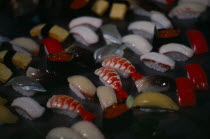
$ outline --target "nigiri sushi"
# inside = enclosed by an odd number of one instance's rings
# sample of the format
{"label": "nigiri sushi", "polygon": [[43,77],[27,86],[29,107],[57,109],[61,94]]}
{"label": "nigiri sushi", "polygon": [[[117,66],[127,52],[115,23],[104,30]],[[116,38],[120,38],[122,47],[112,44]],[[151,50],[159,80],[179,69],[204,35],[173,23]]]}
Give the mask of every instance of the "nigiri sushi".
{"label": "nigiri sushi", "polygon": [[126,59],[122,57],[116,56],[111,56],[107,58],[102,62],[102,66],[105,67],[112,68],[116,70],[118,72],[124,77],[128,77],[130,75],[134,81],[136,81],[142,78],[144,76],[140,74],[136,71],[136,70],[134,66],[133,66],[131,62]]}
{"label": "nigiri sushi", "polygon": [[67,80],[68,80],[70,89],[79,97],[82,99],[89,98],[87,99],[92,99],[94,96],[96,92],[96,88],[95,86],[87,77],[79,75],[73,75],[75,76],[68,77]]}
{"label": "nigiri sushi", "polygon": [[201,4],[206,6],[210,6],[210,1],[208,0],[180,0],[178,1],[178,5],[180,5],[186,3],[196,3]]}
{"label": "nigiri sushi", "polygon": [[0,64],[0,70],[1,68],[0,73],[0,82],[4,83],[8,81],[12,76],[13,72],[5,65],[1,63]]}
{"label": "nigiri sushi", "polygon": [[101,29],[100,27],[104,40],[105,38],[106,43],[109,44],[113,43],[120,44],[122,43],[121,36],[121,35],[118,29],[117,30],[117,26],[113,24],[106,24],[102,26],[101,25]]}
{"label": "nigiri sushi", "polygon": [[17,122],[18,118],[18,117],[11,112],[8,108],[3,105],[0,105],[0,124],[12,124]]}
{"label": "nigiri sushi", "polygon": [[64,95],[54,95],[48,100],[47,105],[48,108],[52,108],[56,110],[56,112],[66,115],[72,118],[74,118],[79,114],[83,119],[88,121],[92,121],[92,119],[97,117],[98,116],[85,110],[83,106],[76,100],[71,97]]}
{"label": "nigiri sushi", "polygon": [[102,25],[102,20],[99,18],[88,16],[81,16],[83,17],[78,17],[71,20],[69,24],[69,27],[70,29],[80,25],[87,25],[91,27],[98,28]]}
{"label": "nigiri sushi", "polygon": [[17,76],[13,78],[6,84],[7,86],[12,85],[13,89],[18,92],[25,96],[33,96],[37,91],[40,92],[46,92],[46,90],[40,83],[33,79],[29,77],[25,76]]}
{"label": "nigiri sushi", "polygon": [[63,51],[63,49],[60,43],[56,40],[52,38],[45,38],[47,39],[43,39],[42,42],[43,43],[45,47],[45,51],[47,54],[48,55],[54,53]]}
{"label": "nigiri sushi", "polygon": [[118,74],[114,69],[105,67],[101,67],[103,68],[100,68],[96,70],[95,69],[95,74],[99,76],[100,80],[107,86],[109,86],[113,88],[114,90],[115,88],[117,98],[119,102],[121,102],[128,97],[128,95],[122,88],[122,84],[120,78]]}
{"label": "nigiri sushi", "polygon": [[133,32],[134,34],[139,35],[151,41],[153,38],[155,30],[155,25],[156,27],[155,23],[148,21],[137,21],[130,23],[128,27],[128,30]]}
{"label": "nigiri sushi", "polygon": [[133,35],[127,35],[122,38],[122,42],[124,43],[126,47],[130,49],[135,53],[139,55],[140,55],[150,52],[152,50],[152,46],[147,40],[142,37],[141,36],[132,34]]}
{"label": "nigiri sushi", "polygon": [[46,137],[46,139],[86,139],[84,138],[77,132],[70,128],[66,127],[57,127],[52,129],[48,132],[48,133]]}
{"label": "nigiri sushi", "polygon": [[41,106],[38,102],[33,99],[29,97],[18,97],[20,98],[16,98],[12,103],[11,106],[16,108],[16,111],[25,118],[31,120],[32,120],[36,119],[40,117],[44,114],[45,110],[45,108]]}
{"label": "nigiri sushi", "polygon": [[192,81],[195,89],[200,90],[208,90],[208,83],[207,76],[204,69],[203,69],[201,65],[197,64],[187,64],[189,65],[185,66],[186,71],[187,69],[187,74],[188,78]]}
{"label": "nigiri sushi", "polygon": [[73,34],[74,38],[79,42],[84,45],[87,46],[97,43],[99,39],[97,34],[89,28],[85,26],[79,26],[72,28],[70,31],[71,34]]}
{"label": "nigiri sushi", "polygon": [[71,126],[72,129],[77,132],[81,135],[86,139],[105,139],[104,135],[101,132],[93,123],[86,121],[80,121]]}
{"label": "nigiri sushi", "polygon": [[172,9],[169,13],[169,17],[177,17],[179,19],[191,19],[199,17],[201,13],[205,11],[207,7],[204,5],[203,5],[196,3],[188,2],[190,3],[186,3],[179,5],[178,5]]}
{"label": "nigiri sushi", "polygon": [[168,56],[174,60],[177,61],[185,61],[189,59],[189,58],[193,56],[193,52],[194,53],[192,49],[184,45],[176,43],[170,43],[168,44],[162,45],[159,50],[159,53],[164,54]]}
{"label": "nigiri sushi", "polygon": [[205,37],[203,33],[198,30],[188,30],[186,33],[186,34],[188,38],[192,48],[193,48],[194,52],[197,56],[197,54],[202,54],[208,52],[208,44]]}
{"label": "nigiri sushi", "polygon": [[67,39],[68,35],[69,37],[69,32],[65,29],[60,26],[51,24],[40,24],[34,27],[30,30],[30,35],[33,37],[42,35],[42,36],[46,38],[46,37],[50,37],[57,40],[57,41],[62,42]]}
{"label": "nigiri sushi", "polygon": [[12,45],[17,45],[17,46],[25,48],[27,50],[35,55],[38,55],[39,54],[39,50],[40,48],[38,44],[33,40],[31,38],[25,37],[19,37],[17,38],[16,38],[10,41],[10,43],[14,44]]}
{"label": "nigiri sushi", "polygon": [[97,49],[98,50],[95,50],[94,54],[94,58],[96,61],[96,63],[101,62],[108,57],[113,55],[122,56],[124,55],[124,52],[125,46],[121,44],[111,43],[110,45],[106,45],[102,47]]}
{"label": "nigiri sushi", "polygon": [[168,70],[174,69],[175,67],[175,62],[170,58],[162,54],[154,52],[149,52],[151,53],[147,53],[141,56],[140,58],[141,62],[142,60],[147,67],[148,65],[148,67],[161,72],[166,72]]}
{"label": "nigiri sushi", "polygon": [[11,50],[3,50],[5,51],[0,51],[0,62],[5,64],[7,67],[12,68],[15,66],[19,67],[23,69],[26,69],[29,65],[31,63],[32,59],[31,57],[22,53]]}
{"label": "nigiri sushi", "polygon": [[97,88],[97,95],[99,99],[99,101],[101,105],[102,110],[103,110],[110,106],[114,104],[117,104],[117,100],[114,90],[112,88],[105,86],[101,86]]}

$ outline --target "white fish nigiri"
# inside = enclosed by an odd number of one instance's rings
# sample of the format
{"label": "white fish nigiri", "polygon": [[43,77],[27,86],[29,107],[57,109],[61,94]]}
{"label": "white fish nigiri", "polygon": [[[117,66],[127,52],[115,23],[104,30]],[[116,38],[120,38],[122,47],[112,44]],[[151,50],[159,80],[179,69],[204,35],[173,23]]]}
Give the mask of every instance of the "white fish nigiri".
{"label": "white fish nigiri", "polygon": [[176,61],[184,61],[188,59],[193,56],[194,51],[190,48],[184,45],[176,43],[170,43],[168,44],[162,45],[159,50],[159,54],[160,53],[164,54],[168,56]]}
{"label": "white fish nigiri", "polygon": [[139,35],[149,40],[152,40],[154,35],[155,29],[155,25],[156,27],[155,23],[148,21],[134,21],[136,22],[131,22],[133,23],[129,24],[128,29],[129,31],[133,31],[134,34]]}
{"label": "white fish nigiri", "polygon": [[18,97],[20,98],[16,98],[12,103],[11,106],[16,108],[16,111],[25,118],[28,119],[33,120],[40,117],[44,114],[45,110],[45,108],[43,107],[37,102],[33,99],[29,97]]}
{"label": "white fish nigiri", "polygon": [[201,13],[205,11],[207,7],[204,5],[203,5],[196,3],[184,3],[186,4],[182,4],[175,7],[169,12],[169,17],[177,17],[179,19],[190,19],[199,17]]}
{"label": "white fish nigiri", "polygon": [[72,28],[70,31],[71,35],[72,33],[73,35],[76,40],[77,41],[81,43],[86,46],[90,46],[89,45],[97,43],[99,39],[97,35],[94,31],[89,28],[85,26],[79,26]]}
{"label": "white fish nigiri", "polygon": [[72,129],[67,127],[56,127],[49,131],[46,137],[46,139],[84,139],[81,135]]}
{"label": "white fish nigiri", "polygon": [[139,55],[140,55],[150,52],[152,50],[152,46],[147,40],[142,37],[137,35],[131,34],[132,35],[127,35],[122,38],[122,42],[126,45],[126,47],[130,48],[133,52]]}
{"label": "white fish nigiri", "polygon": [[94,97],[96,91],[96,87],[95,86],[87,77],[79,75],[76,75],[72,76],[67,78],[67,79],[69,83],[69,86],[74,93],[79,97],[82,99],[88,98],[90,99]]}
{"label": "white fish nigiri", "polygon": [[141,56],[140,59],[140,60],[144,62],[144,64],[150,68],[151,68],[158,71],[164,72],[170,69],[174,69],[175,67],[175,61],[174,61],[170,58],[169,57],[159,53],[153,52],[149,52],[151,53],[147,53]]}
{"label": "white fish nigiri", "polygon": [[104,135],[101,132],[93,123],[86,121],[80,121],[78,122],[73,125],[72,126],[71,128],[80,134],[86,139],[105,139]]}
{"label": "white fish nigiri", "polygon": [[117,103],[117,100],[114,89],[110,88],[112,87],[105,86],[101,86],[97,88],[97,95],[99,99],[101,106],[101,107],[103,110],[112,105]]}
{"label": "white fish nigiri", "polygon": [[159,28],[172,28],[173,26],[170,20],[162,13],[158,11],[152,11],[149,13],[151,13],[150,17],[151,21],[155,23]]}
{"label": "white fish nigiri", "polygon": [[16,38],[10,41],[10,43],[14,44],[12,45],[17,45],[17,46],[25,48],[27,50],[35,55],[38,55],[39,54],[39,50],[40,48],[38,44],[33,40],[31,38],[23,37],[19,37],[17,38]]}
{"label": "white fish nigiri", "polygon": [[102,24],[102,20],[99,18],[88,16],[81,16],[83,17],[78,17],[70,21],[69,26],[70,29],[80,25],[88,25],[95,28],[99,28]]}

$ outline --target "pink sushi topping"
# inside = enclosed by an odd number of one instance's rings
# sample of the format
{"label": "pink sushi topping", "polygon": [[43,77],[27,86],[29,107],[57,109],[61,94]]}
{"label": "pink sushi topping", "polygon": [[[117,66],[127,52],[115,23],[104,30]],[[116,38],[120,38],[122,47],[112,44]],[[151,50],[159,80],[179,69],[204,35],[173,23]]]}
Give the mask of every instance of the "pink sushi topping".
{"label": "pink sushi topping", "polygon": [[96,70],[95,73],[97,75],[100,77],[114,89],[115,89],[117,97],[119,102],[122,102],[123,100],[123,98],[127,98],[128,96],[128,95],[122,88],[122,84],[120,78],[118,74],[114,69],[105,67],[103,67],[101,68]]}
{"label": "pink sushi topping", "polygon": [[119,70],[121,70],[127,73],[131,76],[132,76],[133,80],[136,81],[142,78],[144,76],[138,73],[137,72],[135,68],[132,64],[131,62],[124,58],[117,56],[111,56],[107,58],[103,61],[102,66],[111,68]]}

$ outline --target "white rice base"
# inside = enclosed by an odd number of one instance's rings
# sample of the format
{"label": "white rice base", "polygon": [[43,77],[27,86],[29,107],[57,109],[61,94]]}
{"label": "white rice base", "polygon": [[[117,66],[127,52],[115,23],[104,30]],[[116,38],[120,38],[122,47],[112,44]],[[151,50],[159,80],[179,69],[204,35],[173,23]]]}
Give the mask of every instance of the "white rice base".
{"label": "white rice base", "polygon": [[[166,68],[165,68],[159,65],[160,64],[162,64],[170,66],[171,69],[174,69],[175,65],[175,61],[170,58],[169,57],[159,53],[153,52],[149,52],[151,53],[147,53],[141,56],[140,59],[142,61],[144,61],[144,64],[151,68],[156,69],[154,68],[159,68],[155,70],[157,70],[160,71],[158,70],[164,71],[168,69]],[[154,61],[156,62],[146,61],[142,59],[149,59],[153,61]]]}
{"label": "white rice base", "polygon": [[72,20],[71,21],[69,24],[69,28],[71,29],[71,28],[81,25],[88,25],[92,26],[96,28],[99,28],[102,24],[102,20],[99,18],[88,16],[81,16],[83,17],[79,17]]}
{"label": "white rice base", "polygon": [[70,83],[69,86],[72,91],[80,98],[82,99],[86,99],[86,98],[75,86]]}
{"label": "white rice base", "polygon": [[140,55],[150,52],[152,49],[152,45],[145,39],[140,36],[132,34],[133,35],[127,35],[122,38],[122,42],[135,53],[139,55]]}
{"label": "white rice base", "polygon": [[160,28],[172,28],[173,26],[169,19],[162,13],[158,11],[153,11],[149,12],[151,13],[150,19],[152,19],[150,20],[160,26]]}
{"label": "white rice base", "polygon": [[103,110],[112,105],[118,102],[117,101],[116,95],[114,89],[113,89],[110,87],[105,86],[101,86],[97,88],[97,95],[99,99],[99,101],[101,105],[102,110]]}
{"label": "white rice base", "polygon": [[188,57],[192,57],[194,52],[192,49],[184,45],[176,43],[170,43],[168,44],[162,45],[159,50],[159,53],[165,54],[166,53],[173,52],[177,52],[182,54]]}
{"label": "white rice base", "polygon": [[[24,117],[29,119],[29,117],[32,119],[35,119],[40,117],[44,114],[45,110],[45,108],[43,107],[33,99],[29,97],[21,97],[16,99],[12,102],[11,106],[14,107],[18,108],[17,111],[20,115],[24,116]],[[28,114],[29,115],[28,117],[27,115]],[[23,112],[24,110],[25,112]],[[26,113],[27,113],[27,114],[24,114]]]}
{"label": "white rice base", "polygon": [[71,35],[72,33],[73,35],[76,40],[77,41],[87,46],[93,44],[97,43],[99,39],[96,33],[89,28],[85,26],[78,26],[76,27],[71,29],[70,31]]}
{"label": "white rice base", "polygon": [[25,90],[18,86],[14,85],[12,85],[13,89],[18,92],[20,93],[24,96],[30,97],[34,95],[36,92],[37,91],[31,91]]}

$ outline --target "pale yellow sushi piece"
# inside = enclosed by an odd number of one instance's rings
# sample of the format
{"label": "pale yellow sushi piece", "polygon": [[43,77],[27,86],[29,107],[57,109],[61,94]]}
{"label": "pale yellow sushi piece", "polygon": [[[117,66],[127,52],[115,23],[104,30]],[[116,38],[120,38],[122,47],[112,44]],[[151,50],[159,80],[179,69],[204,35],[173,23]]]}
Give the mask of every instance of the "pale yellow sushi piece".
{"label": "pale yellow sushi piece", "polygon": [[121,3],[114,3],[112,6],[109,17],[112,19],[121,20],[123,20],[126,14],[127,10],[128,9],[126,5]]}
{"label": "pale yellow sushi piece", "polygon": [[94,4],[92,8],[92,11],[95,13],[100,16],[104,15],[104,14],[107,10],[109,6],[109,2],[105,0],[97,0]]}
{"label": "pale yellow sushi piece", "polygon": [[0,64],[0,82],[4,83],[8,81],[12,75],[13,74],[11,70],[5,65],[1,63]]}
{"label": "pale yellow sushi piece", "polygon": [[18,119],[18,117],[16,116],[11,112],[10,111],[8,108],[2,105],[0,105],[0,123],[7,124],[9,124],[16,123]]}
{"label": "pale yellow sushi piece", "polygon": [[1,97],[0,98],[0,105],[3,105],[7,103],[7,100]]}

